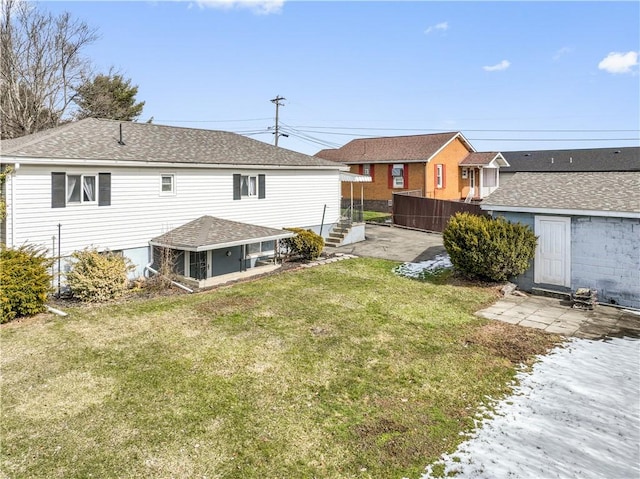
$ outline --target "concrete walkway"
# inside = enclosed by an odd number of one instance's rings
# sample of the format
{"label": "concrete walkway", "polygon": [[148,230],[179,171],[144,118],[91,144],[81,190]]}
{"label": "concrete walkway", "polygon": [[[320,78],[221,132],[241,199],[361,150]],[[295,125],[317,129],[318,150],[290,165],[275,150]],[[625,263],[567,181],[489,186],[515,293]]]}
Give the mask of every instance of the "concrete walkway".
{"label": "concrete walkway", "polygon": [[593,310],[574,309],[569,301],[540,296],[527,296],[507,295],[488,308],[478,311],[476,315],[489,319],[502,321],[513,324],[541,329],[551,333],[589,339],[598,339],[614,336],[619,337],[623,336],[640,337],[640,313],[597,304]]}

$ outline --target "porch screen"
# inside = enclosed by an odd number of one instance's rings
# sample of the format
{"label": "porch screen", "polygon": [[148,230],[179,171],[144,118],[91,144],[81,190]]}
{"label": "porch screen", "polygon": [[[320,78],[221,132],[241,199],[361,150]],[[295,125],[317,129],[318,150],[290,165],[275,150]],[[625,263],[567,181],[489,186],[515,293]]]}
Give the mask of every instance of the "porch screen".
{"label": "porch screen", "polygon": [[488,187],[497,187],[497,168],[484,168],[483,171],[483,186]]}

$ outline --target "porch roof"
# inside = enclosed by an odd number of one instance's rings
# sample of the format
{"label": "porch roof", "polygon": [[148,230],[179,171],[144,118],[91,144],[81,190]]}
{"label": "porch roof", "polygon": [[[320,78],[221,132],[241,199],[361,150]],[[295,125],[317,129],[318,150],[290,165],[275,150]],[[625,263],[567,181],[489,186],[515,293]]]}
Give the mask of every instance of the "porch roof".
{"label": "porch roof", "polygon": [[508,167],[509,163],[505,159],[501,153],[497,152],[471,152],[458,164],[461,166],[491,166]]}
{"label": "porch roof", "polygon": [[353,173],[345,172],[340,172],[340,178],[341,182],[361,183],[368,182],[372,182],[372,177],[368,175],[362,175]]}
{"label": "porch roof", "polygon": [[260,242],[294,237],[295,233],[289,231],[250,224],[233,221],[210,216],[204,216],[169,231],[152,239],[150,245],[188,251],[204,251]]}

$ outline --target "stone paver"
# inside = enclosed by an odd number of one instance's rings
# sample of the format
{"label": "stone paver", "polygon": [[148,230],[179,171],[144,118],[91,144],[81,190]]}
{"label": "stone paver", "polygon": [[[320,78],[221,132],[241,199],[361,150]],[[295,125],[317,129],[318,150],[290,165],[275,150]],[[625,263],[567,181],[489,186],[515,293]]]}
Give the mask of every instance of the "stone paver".
{"label": "stone paver", "polygon": [[477,315],[485,318],[544,330],[548,332],[568,336],[574,336],[589,339],[597,339],[609,336],[627,336],[640,337],[640,312],[598,305],[592,310],[573,309],[570,302],[548,297],[524,295],[508,295],[485,309],[478,311]]}

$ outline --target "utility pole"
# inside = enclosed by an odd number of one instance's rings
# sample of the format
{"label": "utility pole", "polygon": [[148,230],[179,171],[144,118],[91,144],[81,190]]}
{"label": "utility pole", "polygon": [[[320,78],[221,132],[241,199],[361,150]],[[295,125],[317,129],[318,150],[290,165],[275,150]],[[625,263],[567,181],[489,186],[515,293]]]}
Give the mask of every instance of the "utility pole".
{"label": "utility pole", "polygon": [[[280,135],[279,132],[279,107],[284,105],[285,104],[279,102],[282,100],[286,100],[286,98],[278,96],[277,94],[276,98],[270,100],[271,102],[275,104],[276,108],[275,119],[275,146],[278,146],[278,139]],[[282,135],[285,136],[289,136],[287,135]]]}

